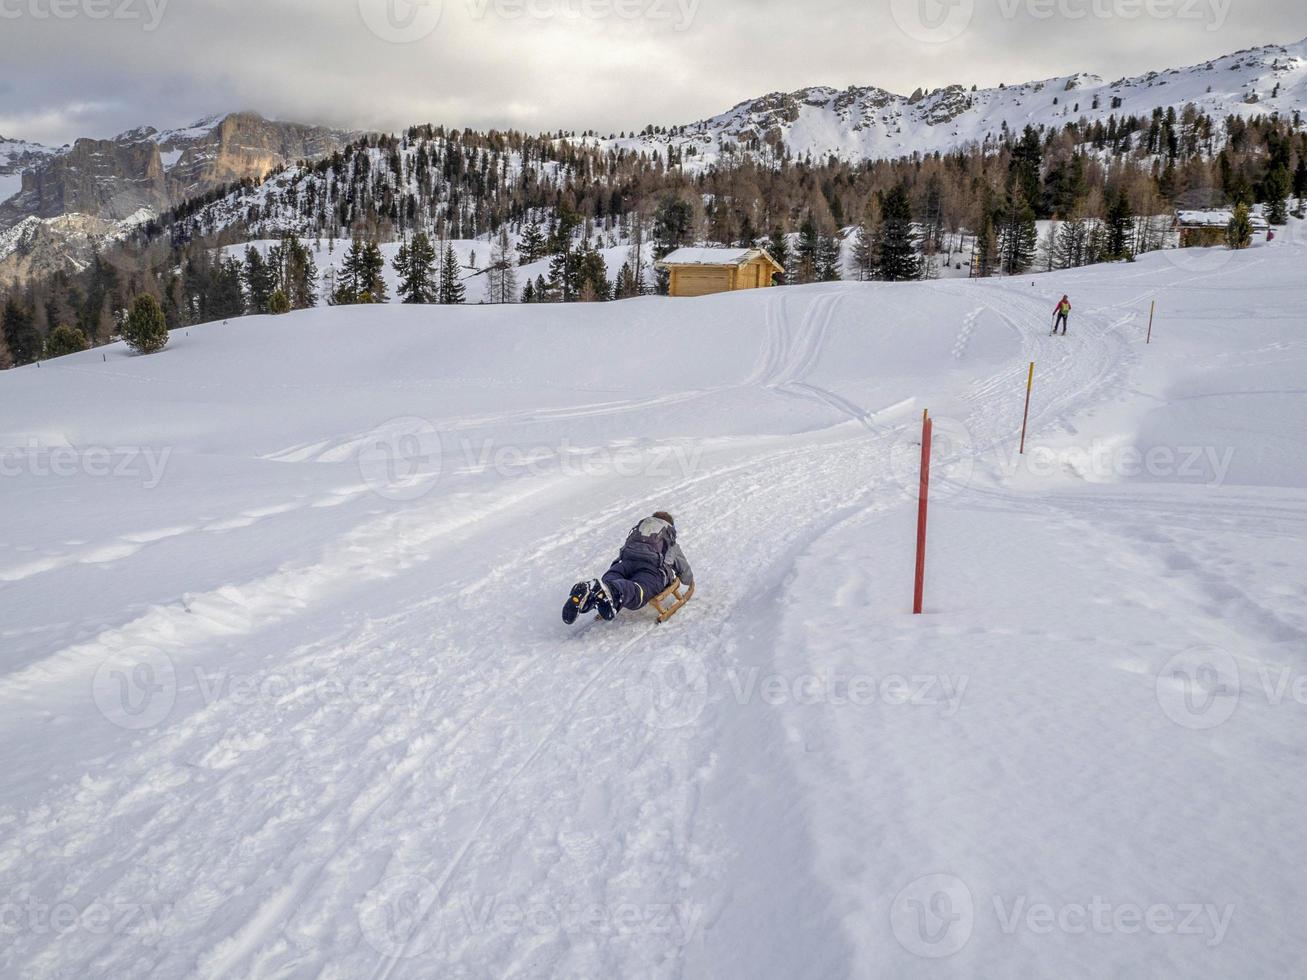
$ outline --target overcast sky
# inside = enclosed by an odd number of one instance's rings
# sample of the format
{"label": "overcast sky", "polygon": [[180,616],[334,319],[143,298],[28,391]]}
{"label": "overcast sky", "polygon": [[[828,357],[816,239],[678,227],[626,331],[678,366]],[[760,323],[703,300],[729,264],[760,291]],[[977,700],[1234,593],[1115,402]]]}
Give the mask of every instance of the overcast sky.
{"label": "overcast sky", "polygon": [[276,118],[357,128],[394,129],[422,121],[461,126],[618,131],[702,119],[756,95],[814,85],[877,85],[902,93],[956,82],[986,86],[1085,71],[1114,77],[1188,64],[1255,45],[1301,41],[1307,34],[1307,3],[1302,0],[551,0],[107,0],[0,0],[0,134],[57,145],[81,136],[108,137],[138,125],[177,126],[214,112],[250,108]]}

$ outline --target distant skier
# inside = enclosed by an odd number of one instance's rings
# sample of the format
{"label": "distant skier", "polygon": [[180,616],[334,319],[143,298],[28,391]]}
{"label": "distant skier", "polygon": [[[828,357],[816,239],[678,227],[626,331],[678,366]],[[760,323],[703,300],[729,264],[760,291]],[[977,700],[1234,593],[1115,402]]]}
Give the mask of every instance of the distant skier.
{"label": "distant skier", "polygon": [[1065,294],[1055,309],[1055,317],[1052,335],[1057,335],[1059,326],[1060,326],[1062,335],[1066,334],[1069,316],[1072,310],[1072,306],[1067,295]]}
{"label": "distant skier", "polygon": [[612,621],[621,610],[639,610],[670,587],[678,577],[685,586],[694,586],[693,572],[679,545],[672,514],[659,512],[643,521],[631,531],[617,558],[601,581],[593,580],[575,585],[562,611],[563,621],[570,625],[581,615],[596,610],[603,619]]}

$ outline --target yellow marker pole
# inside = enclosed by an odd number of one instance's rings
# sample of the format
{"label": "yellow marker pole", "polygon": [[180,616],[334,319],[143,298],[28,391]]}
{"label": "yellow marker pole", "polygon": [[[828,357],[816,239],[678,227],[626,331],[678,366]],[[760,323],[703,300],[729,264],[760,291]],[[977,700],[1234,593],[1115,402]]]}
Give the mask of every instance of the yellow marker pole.
{"label": "yellow marker pole", "polygon": [[1148,331],[1146,343],[1151,344],[1151,337],[1156,307],[1156,300],[1154,300],[1151,305]]}
{"label": "yellow marker pole", "polygon": [[1033,378],[1035,367],[1035,362],[1030,363],[1029,371],[1022,431],[1020,454],[1024,455],[1028,422],[1029,411],[1033,386]]}

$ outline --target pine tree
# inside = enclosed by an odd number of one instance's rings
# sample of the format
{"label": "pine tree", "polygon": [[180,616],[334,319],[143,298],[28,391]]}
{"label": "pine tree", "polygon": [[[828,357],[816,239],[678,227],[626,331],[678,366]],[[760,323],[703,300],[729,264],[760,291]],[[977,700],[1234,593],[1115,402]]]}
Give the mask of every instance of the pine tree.
{"label": "pine tree", "polygon": [[1266,217],[1270,224],[1278,226],[1286,225],[1288,221],[1288,198],[1292,192],[1292,178],[1286,165],[1277,165],[1268,172],[1264,182],[1264,191],[1266,202]]}
{"label": "pine tree", "polygon": [[511,303],[517,301],[518,289],[515,268],[516,264],[514,253],[506,225],[501,227],[500,232],[492,250],[490,259],[488,301],[492,303]]}
{"label": "pine tree", "polygon": [[45,357],[49,359],[87,350],[89,346],[89,342],[82,330],[62,324],[53,330],[45,342]]}
{"label": "pine tree", "polygon": [[520,262],[524,265],[537,261],[546,254],[546,242],[538,223],[533,219],[523,232],[519,247]]}
{"label": "pine tree", "polygon": [[147,293],[137,296],[133,303],[123,328],[123,338],[132,349],[140,354],[150,354],[163,349],[167,344],[169,337],[167,326],[163,311],[155,297]]}
{"label": "pine tree", "polygon": [[983,278],[991,276],[998,264],[998,243],[992,214],[986,208],[981,221],[980,229],[977,233],[973,249],[973,274],[977,277]]}
{"label": "pine tree", "polygon": [[0,331],[0,370],[6,370],[11,368],[15,365],[2,331]]}
{"label": "pine tree", "polygon": [[882,204],[882,222],[877,241],[877,255],[876,278],[887,281],[904,281],[920,279],[921,269],[912,221],[911,203],[906,188],[900,184],[886,195]]}
{"label": "pine tree", "polygon": [[1109,210],[1106,221],[1107,236],[1105,250],[1107,260],[1133,259],[1134,214],[1123,191],[1120,191]]}
{"label": "pine tree", "polygon": [[441,264],[439,294],[439,300],[441,304],[452,305],[463,304],[465,300],[465,287],[460,278],[457,258],[452,243],[447,243]]}
{"label": "pine tree", "polygon": [[1019,275],[1028,270],[1033,262],[1038,241],[1037,228],[1034,212],[1024,197],[1020,186],[1014,183],[1005,211],[1002,227],[1000,231],[999,249],[1000,263],[1003,273],[1007,275]]}
{"label": "pine tree", "polygon": [[577,297],[582,301],[589,302],[610,300],[612,293],[612,288],[608,278],[606,265],[602,255],[592,244],[588,238],[583,244],[576,257]]}
{"label": "pine tree", "polygon": [[777,227],[772,232],[768,239],[767,248],[773,259],[786,271],[781,274],[782,283],[788,281],[789,275],[788,271],[791,258],[787,236]]}
{"label": "pine tree", "polygon": [[369,241],[364,246],[361,263],[360,283],[361,289],[358,300],[362,303],[384,304],[389,301],[388,290],[384,275],[385,265],[384,257],[377,242]]}
{"label": "pine tree", "polygon": [[286,293],[282,289],[278,288],[273,291],[269,298],[268,305],[268,313],[271,315],[282,315],[291,312],[291,306],[290,301]]}
{"label": "pine tree", "polygon": [[276,287],[276,274],[268,265],[263,256],[254,246],[249,246],[246,251],[243,278],[250,311],[256,315],[268,313],[269,298]]}
{"label": "pine tree", "polygon": [[794,281],[799,284],[807,284],[817,281],[819,274],[819,261],[821,249],[821,236],[814,219],[810,212],[805,218],[799,230],[799,238],[795,251],[795,266]]}
{"label": "pine tree", "polygon": [[528,279],[522,295],[522,303],[527,304],[536,302],[536,296],[535,287],[533,281]]}
{"label": "pine tree", "polygon": [[824,234],[819,237],[817,259],[817,277],[819,281],[825,282],[838,281],[842,279],[842,253],[841,240],[837,234]]}
{"label": "pine tree", "polygon": [[867,281],[874,278],[878,265],[878,239],[881,222],[879,201],[873,195],[868,201],[855,233],[853,251],[853,260],[856,277],[861,281]]}
{"label": "pine tree", "polygon": [[1227,244],[1231,250],[1241,250],[1249,248],[1252,244],[1253,232],[1251,221],[1251,212],[1249,206],[1242,203],[1236,206],[1232,217],[1227,227]]}
{"label": "pine tree", "polygon": [[296,310],[314,308],[317,304],[318,271],[312,254],[296,235],[288,234],[269,252],[269,263],[275,272],[277,288],[284,293],[291,308]]}
{"label": "pine tree", "polygon": [[34,322],[31,312],[19,303],[16,298],[12,297],[7,301],[3,318],[3,332],[5,343],[14,364],[19,366],[35,362],[41,357],[43,349],[43,339]]}
{"label": "pine tree", "polygon": [[624,262],[619,271],[614,290],[615,298],[620,300],[633,297],[637,294],[634,283],[634,276],[629,262]]}
{"label": "pine tree", "polygon": [[363,290],[364,272],[364,243],[357,236],[352,242],[342,261],[341,268],[335,273],[335,285],[328,300],[331,305],[350,305],[358,303],[360,294]]}
{"label": "pine tree", "polygon": [[410,242],[402,244],[392,266],[400,278],[398,293],[402,303],[413,305],[430,304],[438,301],[438,291],[435,278],[436,252],[426,233],[418,232]]}
{"label": "pine tree", "polygon": [[214,271],[206,319],[222,320],[244,316],[246,311],[246,303],[243,288],[243,268],[241,262],[232,256],[221,260]]}

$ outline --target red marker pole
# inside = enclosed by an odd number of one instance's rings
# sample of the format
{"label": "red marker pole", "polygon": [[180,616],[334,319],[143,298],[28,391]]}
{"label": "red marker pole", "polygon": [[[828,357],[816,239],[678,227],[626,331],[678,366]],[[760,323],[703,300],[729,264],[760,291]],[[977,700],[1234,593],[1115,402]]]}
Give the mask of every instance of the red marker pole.
{"label": "red marker pole", "polygon": [[916,569],[915,576],[914,615],[919,615],[923,613],[925,558],[927,525],[930,461],[933,423],[929,418],[928,412],[923,412],[922,455],[920,477]]}
{"label": "red marker pole", "polygon": [[1156,307],[1156,302],[1154,299],[1150,311],[1150,316],[1147,337],[1146,343],[1151,344],[1151,337]]}
{"label": "red marker pole", "polygon": [[1029,369],[1028,382],[1023,420],[1023,424],[1021,440],[1020,454],[1024,455],[1028,423],[1029,411],[1033,386],[1033,376],[1035,367],[1035,363],[1031,361]]}

